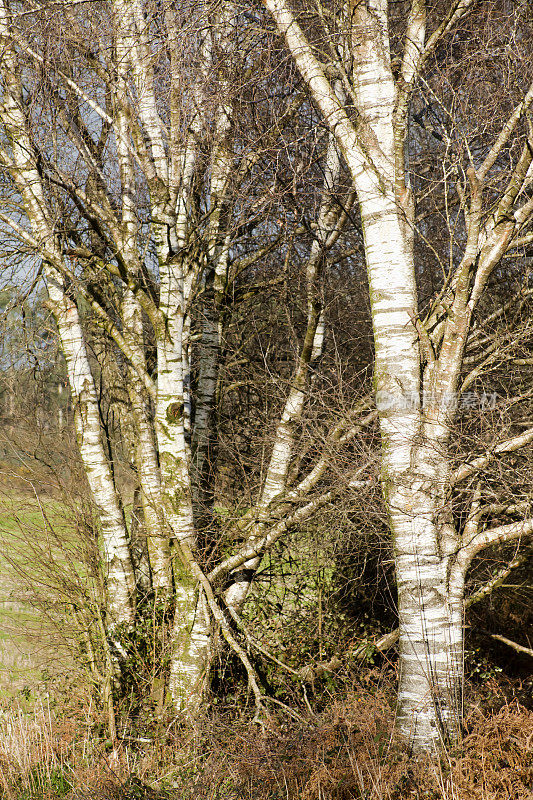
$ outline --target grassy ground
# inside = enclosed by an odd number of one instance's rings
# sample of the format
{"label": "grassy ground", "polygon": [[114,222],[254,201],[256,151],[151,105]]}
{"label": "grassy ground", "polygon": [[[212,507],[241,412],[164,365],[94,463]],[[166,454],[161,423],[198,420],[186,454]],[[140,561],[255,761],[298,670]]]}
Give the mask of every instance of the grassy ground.
{"label": "grassy ground", "polygon": [[57,539],[64,527],[59,504],[53,500],[39,499],[28,492],[22,492],[16,484],[12,489],[5,477],[0,486],[0,696],[14,697],[22,692],[26,694],[41,682],[41,675],[44,668],[48,669],[58,660],[57,643],[53,627],[46,624],[46,619],[37,607],[39,588],[45,579],[46,561],[61,564],[61,559]]}

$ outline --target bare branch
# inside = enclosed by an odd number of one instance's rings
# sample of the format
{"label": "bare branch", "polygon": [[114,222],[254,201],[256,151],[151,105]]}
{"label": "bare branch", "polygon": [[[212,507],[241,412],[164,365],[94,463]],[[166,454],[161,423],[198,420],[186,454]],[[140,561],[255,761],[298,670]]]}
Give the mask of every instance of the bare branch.
{"label": "bare branch", "polygon": [[533,658],[533,648],[525,647],[501,635],[495,634],[490,634],[491,638],[500,642],[508,646],[513,649],[520,654],[524,654],[529,656]]}
{"label": "bare branch", "polygon": [[533,517],[529,519],[479,531],[468,541],[461,546],[458,556],[458,562],[461,569],[465,572],[475,555],[482,550],[500,543],[509,542],[524,537],[528,537],[533,531]]}
{"label": "bare branch", "polygon": [[477,473],[498,455],[504,453],[513,452],[533,442],[533,428],[529,428],[523,433],[495,446],[492,451],[483,456],[481,456],[455,470],[451,477],[451,483],[455,484]]}
{"label": "bare branch", "polygon": [[476,172],[478,179],[483,181],[494,164],[502,150],[509,140],[518,122],[524,113],[533,102],[533,83],[532,83],[523,99],[515,108],[503,127],[496,141],[486,157],[481,167]]}

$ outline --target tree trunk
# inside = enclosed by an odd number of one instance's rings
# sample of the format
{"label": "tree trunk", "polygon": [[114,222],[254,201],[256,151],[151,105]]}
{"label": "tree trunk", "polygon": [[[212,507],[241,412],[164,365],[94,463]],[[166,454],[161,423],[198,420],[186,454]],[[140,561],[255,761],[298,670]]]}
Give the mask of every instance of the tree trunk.
{"label": "tree trunk", "polygon": [[89,485],[100,518],[105,565],[111,626],[118,624],[133,625],[135,610],[135,581],[125,521],[101,438],[98,402],[76,303],[68,296],[60,270],[63,260],[51,222],[46,215],[46,205],[42,184],[26,122],[20,73],[9,36],[9,16],[5,3],[0,2],[0,32],[5,90],[1,115],[10,144],[13,178],[22,197],[35,240],[48,243],[44,262],[44,270],[51,307],[57,324],[75,409],[75,421],[80,453]]}
{"label": "tree trunk", "polygon": [[98,510],[101,524],[108,600],[109,621],[113,624],[133,625],[135,610],[135,580],[124,515],[118,499],[110,467],[105,454],[101,437],[98,403],[76,305],[57,288],[58,276],[47,269],[47,284],[52,307],[57,323],[74,405],[76,429],[80,453],[93,499]]}
{"label": "tree trunk", "polygon": [[[158,378],[156,419],[158,448],[160,460],[162,500],[165,526],[178,547],[183,543],[194,552],[196,548],[196,533],[193,515],[190,446],[186,435],[184,369],[183,314],[182,310],[183,297],[179,291],[180,282],[172,273],[174,265],[169,265],[168,290],[161,292],[163,312],[168,320],[167,327],[168,333],[158,344]],[[198,711],[209,670],[211,646],[211,624],[205,599],[196,579],[184,561],[175,568],[175,595],[176,601],[173,630],[169,688],[176,711],[192,718]]]}
{"label": "tree trunk", "polygon": [[[415,570],[412,557],[409,566],[398,559],[398,600],[400,627],[400,679],[398,693],[397,730],[413,751],[440,751],[443,745],[453,745],[459,740],[462,709],[463,656],[463,605],[461,597],[453,597],[448,591],[442,561],[438,557],[426,560],[425,571],[428,576],[425,582],[421,576],[422,569]],[[419,555],[416,560],[420,564],[423,559]]]}
{"label": "tree trunk", "polygon": [[[141,381],[135,370],[129,366],[128,371],[128,390],[133,416],[136,437],[135,446],[135,458],[141,490],[141,498],[153,588],[162,600],[169,599],[172,591],[172,567],[168,535],[164,528],[161,511],[161,487],[154,431],[150,416],[149,401]],[[130,347],[138,352],[139,360],[145,360],[141,309],[130,291],[126,291],[123,303],[123,312],[124,324],[130,338]]]}
{"label": "tree trunk", "polygon": [[371,0],[351,6],[349,45],[353,68],[353,93],[359,117],[357,130],[345,111],[285,0],[265,0],[288,44],[296,64],[339,147],[349,168],[359,201],[370,295],[375,351],[374,379],[382,442],[381,482],[389,516],[394,548],[400,619],[400,690],[397,729],[415,751],[432,750],[442,741],[455,741],[458,729],[458,687],[461,681],[461,602],[451,601],[446,579],[452,529],[440,522],[447,469],[438,455],[446,434],[446,409],[436,408],[436,418],[427,421],[420,406],[423,392],[419,338],[414,322],[417,317],[417,292],[413,251],[412,202],[400,174],[403,167],[403,140],[400,144],[402,159],[396,158],[394,117],[397,94],[391,64],[386,1]]}
{"label": "tree trunk", "polygon": [[212,658],[212,627],[210,613],[205,596],[197,582],[184,571],[183,575],[178,572],[176,580],[176,604],[171,643],[172,647],[172,656],[169,681],[169,688],[175,710],[186,717],[193,718],[197,715],[205,696]]}
{"label": "tree trunk", "polygon": [[438,752],[443,746],[455,743],[459,737],[462,700],[462,657],[463,615],[462,586],[449,587],[449,558],[442,553],[440,545],[448,532],[437,527],[438,512],[433,501],[424,504],[424,496],[415,499],[421,492],[413,491],[412,512],[401,514],[395,509],[391,514],[391,525],[394,536],[398,598],[399,626],[399,667],[400,677],[398,694],[397,729],[412,750]]}

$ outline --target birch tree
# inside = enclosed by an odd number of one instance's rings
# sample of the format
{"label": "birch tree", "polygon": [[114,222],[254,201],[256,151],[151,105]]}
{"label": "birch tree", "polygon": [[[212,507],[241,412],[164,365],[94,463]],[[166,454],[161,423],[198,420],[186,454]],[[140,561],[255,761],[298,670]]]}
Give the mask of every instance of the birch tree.
{"label": "birch tree", "polygon": [[[533,205],[530,188],[532,155],[531,110],[533,95],[528,59],[531,52],[531,31],[513,4],[481,5],[464,0],[430,7],[420,0],[400,5],[374,0],[338,5],[321,4],[304,11],[283,0],[264,1],[310,96],[338,146],[356,192],[362,226],[371,303],[375,351],[374,379],[382,442],[381,481],[393,541],[398,592],[400,667],[397,729],[414,750],[433,750],[458,739],[460,731],[465,574],[475,555],[494,544],[525,539],[533,529],[533,519],[527,515],[506,524],[485,524],[487,503],[481,471],[499,454],[527,446],[533,435],[531,426],[509,439],[492,444],[489,451],[454,468],[452,432],[458,397],[482,374],[489,352],[482,347],[467,367],[464,349],[484,339],[476,327],[490,281],[502,259],[529,242]],[[505,24],[512,28],[519,66],[512,68],[518,82],[492,111],[492,121],[461,118],[460,87],[452,97],[435,87],[454,34],[473,35],[496,15],[500,35]],[[421,308],[417,276],[421,274],[415,243],[427,231],[417,216],[417,205],[423,202],[424,188],[414,175],[416,98],[424,97],[442,124],[435,137],[444,143],[440,156],[434,147],[434,158],[445,158],[453,149],[457,161],[445,176],[444,213],[448,215],[449,254],[444,263],[440,292]],[[459,524],[452,511],[451,495],[468,480],[473,481],[466,523]],[[346,99],[336,93],[334,81],[340,80]],[[452,191],[456,210],[450,211]],[[455,132],[449,135],[450,118]]]}
{"label": "birch tree", "polygon": [[[106,630],[117,671],[125,663],[149,597],[169,624],[172,649],[167,679],[176,712],[191,717],[204,705],[213,656],[223,638],[246,668],[259,713],[266,702],[249,651],[257,646],[240,615],[265,554],[325,509],[364,502],[370,463],[356,443],[379,418],[382,440],[381,483],[395,551],[400,627],[399,731],[418,751],[456,740],[459,732],[464,584],[467,569],[477,553],[500,542],[519,541],[533,529],[527,503],[490,498],[497,466],[505,454],[522,452],[533,439],[530,425],[515,429],[525,398],[498,432],[479,426],[479,456],[455,440],[457,412],[450,399],[479,388],[500,365],[499,323],[517,313],[507,357],[520,360],[529,332],[518,320],[532,292],[524,276],[531,214],[531,91],[521,56],[528,40],[520,13],[512,17],[519,70],[512,90],[494,114],[486,105],[477,125],[458,89],[462,77],[453,74],[455,50],[481,22],[466,0],[441,9],[376,2],[299,13],[281,0],[243,9],[230,2],[189,4],[112,0],[87,4],[1,3],[2,226],[41,266],[67,367],[81,458],[99,521],[107,597]],[[362,387],[347,405],[330,403],[324,385],[342,378],[327,367],[333,325],[328,307],[332,269],[357,272],[362,228],[375,344],[374,393]],[[140,495],[150,581],[133,557],[131,531],[123,511],[128,492],[119,484],[98,406],[113,374],[121,377],[123,425]],[[505,254],[516,255],[516,291],[496,297],[491,284]],[[258,319],[257,351],[263,372],[248,370],[246,353]],[[253,377],[254,403],[235,401]],[[301,430],[315,423],[312,444],[304,450]],[[107,368],[94,362],[97,349],[115,362]],[[241,466],[239,440],[254,453]],[[288,285],[294,276],[303,288],[290,294]],[[478,590],[489,592],[504,571]]]}
{"label": "birch tree", "polygon": [[[107,604],[105,624],[117,671],[125,662],[145,605],[145,578],[132,557],[131,537],[123,510],[126,500],[116,478],[101,423],[96,378],[103,391],[110,372],[122,374],[127,398],[127,424],[134,432],[131,454],[139,483],[153,599],[170,612],[172,646],[168,682],[175,710],[192,717],[202,705],[217,640],[222,636],[245,665],[259,710],[263,703],[254,668],[235,628],[251,579],[265,552],[284,534],[330,501],[343,487],[316,492],[332,456],[329,450],[306,472],[290,471],[312,370],[322,351],[325,322],[320,274],[348,219],[354,196],[339,183],[339,150],[332,135],[317,139],[324,156],[316,219],[301,226],[300,214],[289,214],[290,237],[280,216],[269,219],[269,210],[282,208],[287,189],[270,162],[288,149],[283,136],[306,96],[271,79],[268,51],[255,46],[255,37],[264,35],[230,2],[192,6],[115,0],[81,8],[71,3],[1,5],[2,167],[8,189],[21,211],[5,202],[0,212],[2,225],[41,265],[65,360],[75,413],[80,456],[99,517]],[[236,544],[220,558],[215,514],[217,433],[214,422],[220,395],[224,339],[237,299],[255,296],[284,279],[282,275],[262,280],[275,248],[282,263],[291,257],[290,236],[301,237],[307,297],[305,332],[297,348],[288,395],[275,400],[282,416],[271,421],[273,439],[266,450],[266,466],[245,513],[229,523],[225,538]],[[255,127],[236,112],[258,101],[276,113]],[[334,427],[329,442],[349,441],[357,432],[350,419]],[[96,364],[89,349],[115,354],[113,369]],[[345,480],[357,483],[357,468]]]}

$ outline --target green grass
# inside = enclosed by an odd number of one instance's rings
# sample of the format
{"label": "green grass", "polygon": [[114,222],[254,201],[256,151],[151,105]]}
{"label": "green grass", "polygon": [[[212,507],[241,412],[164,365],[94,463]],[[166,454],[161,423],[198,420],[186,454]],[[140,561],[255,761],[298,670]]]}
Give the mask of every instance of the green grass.
{"label": "green grass", "polygon": [[32,602],[33,586],[40,584],[41,590],[45,582],[45,570],[38,554],[55,562],[60,568],[65,559],[59,540],[67,534],[67,524],[60,504],[53,500],[40,501],[33,496],[14,491],[10,493],[4,488],[0,500],[0,698],[12,697],[37,683],[43,667],[49,663],[56,650],[51,627],[43,623],[42,615]]}

